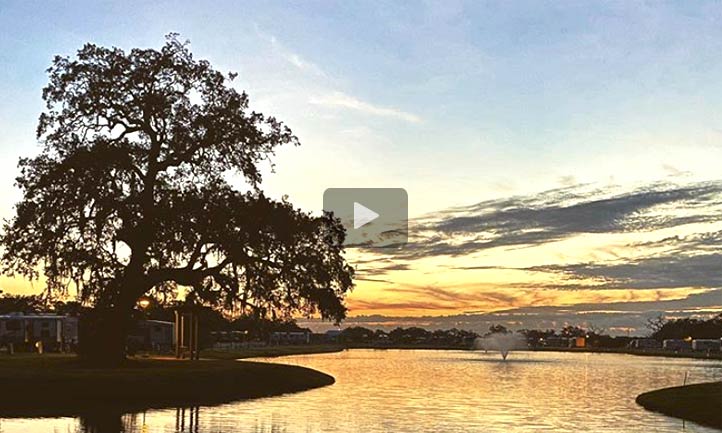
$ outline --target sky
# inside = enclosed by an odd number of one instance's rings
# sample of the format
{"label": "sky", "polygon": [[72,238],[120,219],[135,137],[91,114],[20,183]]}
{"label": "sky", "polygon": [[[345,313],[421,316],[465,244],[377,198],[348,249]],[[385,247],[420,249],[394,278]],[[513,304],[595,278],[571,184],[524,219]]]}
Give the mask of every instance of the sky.
{"label": "sky", "polygon": [[[266,171],[263,188],[272,197],[287,195],[294,204],[313,213],[321,210],[323,190],[330,187],[404,187],[409,194],[410,244],[401,251],[350,250],[347,258],[358,270],[357,286],[348,299],[353,322],[386,327],[402,323],[429,326],[481,328],[501,321],[513,327],[558,327],[567,324],[595,325],[619,333],[641,333],[647,316],[706,316],[722,310],[722,173],[722,5],[715,2],[452,2],[243,2],[15,1],[1,0],[0,9],[0,217],[9,218],[20,193],[12,186],[18,158],[39,152],[34,135],[47,68],[55,54],[71,55],[86,42],[123,47],[161,47],[166,33],[177,32],[190,41],[195,56],[209,60],[217,69],[240,73],[233,85],[249,93],[252,108],[282,119],[300,137],[301,147],[281,149],[275,157],[275,172]],[[1,277],[0,290],[27,294],[42,290],[42,284]]]}

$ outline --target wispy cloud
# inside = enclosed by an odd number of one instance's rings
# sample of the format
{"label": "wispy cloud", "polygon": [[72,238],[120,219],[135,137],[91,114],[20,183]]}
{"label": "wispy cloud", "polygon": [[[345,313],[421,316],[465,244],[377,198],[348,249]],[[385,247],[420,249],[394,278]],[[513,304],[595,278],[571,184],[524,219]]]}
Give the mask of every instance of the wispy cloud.
{"label": "wispy cloud", "polygon": [[692,224],[721,222],[722,218],[722,182],[705,182],[680,186],[667,183],[657,183],[626,192],[589,188],[585,185],[548,191],[532,196],[525,196],[480,202],[474,205],[445,210],[416,221],[411,228],[411,242],[399,255],[411,259],[433,256],[463,256],[479,251],[502,247],[530,247],[558,241],[584,234],[640,233]]}
{"label": "wispy cloud", "polygon": [[275,54],[297,70],[314,79],[316,89],[314,90],[315,96],[311,96],[308,100],[309,104],[334,108],[341,108],[358,112],[369,115],[397,119],[412,123],[420,123],[422,120],[420,116],[392,107],[382,106],[366,101],[337,89],[336,81],[333,76],[325,71],[322,67],[298,53],[290,49],[275,36],[266,34],[256,26],[256,32],[261,38],[266,40]]}
{"label": "wispy cloud", "polygon": [[[562,278],[560,282],[552,285],[557,288],[568,286],[574,289],[594,287],[595,289],[614,288],[648,289],[698,287],[714,288],[722,286],[722,254],[717,253],[707,254],[700,254],[694,250],[689,250],[682,253],[671,255],[664,255],[638,259],[624,259],[620,261],[609,263],[589,263],[542,266],[528,269],[534,271],[558,273]],[[581,285],[577,283],[566,284],[565,280],[572,280],[593,279],[603,284]]]}
{"label": "wispy cloud", "polygon": [[327,78],[328,76],[324,70],[315,63],[305,59],[300,55],[288,49],[282,44],[278,40],[275,36],[269,36],[269,40],[274,51],[292,65],[301,71],[311,73],[319,77]]}
{"label": "wispy cloud", "polygon": [[375,105],[339,91],[336,91],[326,95],[311,98],[309,103],[319,105],[344,108],[360,112],[371,115],[385,117],[400,119],[412,123],[419,123],[423,120],[419,116],[394,108]]}

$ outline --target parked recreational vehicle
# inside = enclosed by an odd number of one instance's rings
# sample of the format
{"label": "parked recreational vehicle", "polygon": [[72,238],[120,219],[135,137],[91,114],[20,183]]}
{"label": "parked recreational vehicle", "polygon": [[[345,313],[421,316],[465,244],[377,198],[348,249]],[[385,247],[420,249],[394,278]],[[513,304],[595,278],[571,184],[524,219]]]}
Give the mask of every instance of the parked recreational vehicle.
{"label": "parked recreational vehicle", "polygon": [[302,331],[292,332],[273,332],[270,337],[270,343],[273,344],[285,345],[288,344],[307,344],[310,342],[310,338],[311,332],[307,330]]}
{"label": "parked recreational vehicle", "polygon": [[720,351],[721,347],[721,339],[696,339],[692,341],[692,349],[696,351]]}
{"label": "parked recreational vehicle", "polygon": [[685,350],[692,350],[692,344],[691,340],[673,339],[667,339],[663,341],[663,348],[666,350],[672,350],[676,351]]}
{"label": "parked recreational vehicle", "polygon": [[131,329],[128,336],[128,346],[134,350],[150,350],[160,352],[172,351],[174,344],[174,323],[165,321],[153,320],[138,320]]}
{"label": "parked recreational vehicle", "polygon": [[640,338],[632,340],[629,344],[629,347],[635,349],[660,349],[663,345],[658,341],[651,338]]}
{"label": "parked recreational vehicle", "polygon": [[72,349],[78,342],[78,317],[44,314],[28,314],[14,313],[0,316],[0,346],[8,346],[12,344],[15,349],[25,348],[31,350],[38,347],[39,342],[44,351],[60,351]]}

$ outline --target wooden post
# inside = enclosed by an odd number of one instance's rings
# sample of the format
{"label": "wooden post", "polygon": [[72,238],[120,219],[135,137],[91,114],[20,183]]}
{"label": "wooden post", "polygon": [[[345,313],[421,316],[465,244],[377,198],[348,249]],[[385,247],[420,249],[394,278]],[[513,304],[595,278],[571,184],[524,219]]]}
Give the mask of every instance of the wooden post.
{"label": "wooden post", "polygon": [[176,358],[180,359],[181,355],[181,351],[180,330],[180,324],[179,311],[175,309],[175,323],[174,332],[175,348]]}
{"label": "wooden post", "polygon": [[193,315],[186,312],[185,316],[187,319],[187,329],[186,346],[188,354],[189,359],[193,361],[193,349],[194,345],[193,338]]}
{"label": "wooden post", "polygon": [[192,309],[188,315],[189,321],[189,325],[188,329],[189,335],[189,359],[194,361],[195,357],[195,344],[194,323],[195,319]]}
{"label": "wooden post", "polygon": [[199,324],[200,320],[199,315],[193,306],[186,306],[175,310],[175,331],[174,335],[176,347],[176,358],[180,359],[184,359],[187,353],[190,360],[198,360],[200,357],[200,351]]}
{"label": "wooden post", "polygon": [[194,319],[193,324],[194,322],[194,331],[193,329],[194,337],[194,347],[195,359],[199,361],[199,315],[196,310],[193,313]]}
{"label": "wooden post", "polygon": [[181,359],[185,359],[187,350],[187,343],[188,337],[186,331],[186,313],[183,311],[181,311],[181,348]]}
{"label": "wooden post", "polygon": [[62,345],[63,337],[62,333],[63,329],[63,324],[62,319],[57,319],[56,322],[56,342]]}

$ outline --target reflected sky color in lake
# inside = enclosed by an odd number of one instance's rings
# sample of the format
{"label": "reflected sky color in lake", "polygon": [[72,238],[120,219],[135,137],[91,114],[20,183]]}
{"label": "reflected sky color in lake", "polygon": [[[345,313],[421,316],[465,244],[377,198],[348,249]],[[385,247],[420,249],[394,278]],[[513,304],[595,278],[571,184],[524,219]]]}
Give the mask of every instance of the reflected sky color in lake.
{"label": "reflected sky color in lake", "polygon": [[106,431],[123,424],[127,432],[251,432],[255,433],[364,432],[520,432],[525,431],[566,432],[590,431],[595,432],[715,432],[696,425],[646,411],[634,403],[635,396],[644,391],[681,384],[687,371],[689,383],[722,380],[722,362],[698,360],[642,357],[609,354],[513,352],[505,363],[498,354],[461,351],[395,351],[354,350],[341,353],[277,358],[269,361],[304,365],[332,374],[338,381],[333,386],[285,396],[240,402],[209,408],[153,411],[100,420],[86,420],[83,427],[79,419],[0,419],[1,433]]}

